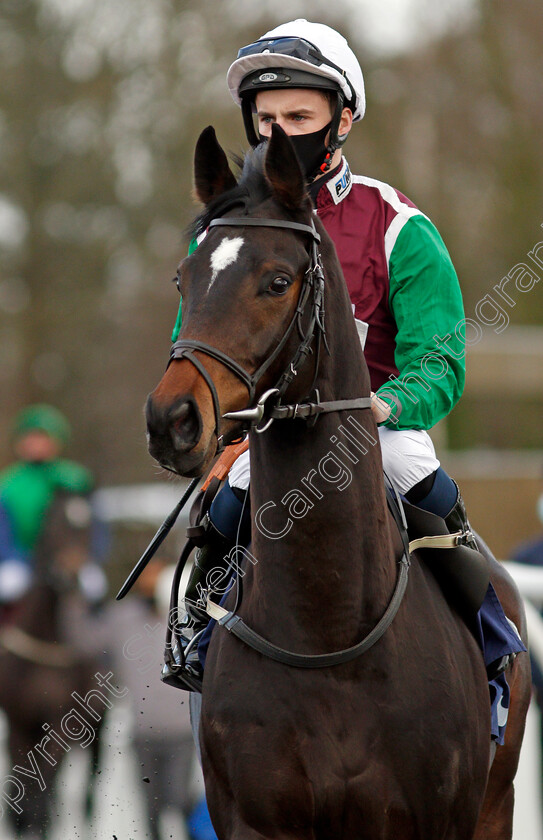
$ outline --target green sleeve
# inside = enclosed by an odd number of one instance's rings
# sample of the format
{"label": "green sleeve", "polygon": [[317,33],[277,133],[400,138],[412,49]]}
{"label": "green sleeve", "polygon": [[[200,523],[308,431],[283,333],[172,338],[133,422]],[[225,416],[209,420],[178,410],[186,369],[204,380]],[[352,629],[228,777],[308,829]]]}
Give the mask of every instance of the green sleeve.
{"label": "green sleeve", "polygon": [[[182,320],[182,297],[180,296],[179,306],[176,321],[173,330],[171,339],[174,343],[177,339],[181,328]],[[188,257],[195,251],[198,246],[197,238],[193,238],[189,244],[188,253]]]}
{"label": "green sleeve", "polygon": [[389,301],[398,329],[396,340],[395,362],[399,372],[398,376],[382,386],[376,393],[394,407],[391,416],[384,425],[396,429],[429,429],[449,413],[461,396],[465,380],[465,346],[454,331],[464,318],[462,298],[458,279],[446,246],[434,225],[423,214],[409,218],[399,233],[391,253],[389,267],[390,284]]}

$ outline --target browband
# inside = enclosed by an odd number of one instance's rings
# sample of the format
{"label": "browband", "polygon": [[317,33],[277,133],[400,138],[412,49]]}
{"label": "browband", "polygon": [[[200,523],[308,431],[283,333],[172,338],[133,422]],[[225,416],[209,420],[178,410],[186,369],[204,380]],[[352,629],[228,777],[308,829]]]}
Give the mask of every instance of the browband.
{"label": "browband", "polygon": [[315,242],[320,243],[321,238],[313,225],[311,226],[305,224],[280,220],[259,218],[239,217],[222,217],[213,219],[209,224],[209,228],[216,226],[259,226],[272,227],[299,231],[311,235]]}

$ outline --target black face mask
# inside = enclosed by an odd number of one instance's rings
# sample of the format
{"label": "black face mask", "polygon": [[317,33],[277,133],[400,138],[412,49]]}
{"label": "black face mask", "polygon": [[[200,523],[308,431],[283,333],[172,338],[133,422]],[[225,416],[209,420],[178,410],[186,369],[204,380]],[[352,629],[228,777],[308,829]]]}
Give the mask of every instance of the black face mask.
{"label": "black face mask", "polygon": [[[320,171],[320,166],[324,163],[327,152],[327,148],[324,141],[331,127],[331,122],[318,131],[306,134],[294,135],[289,135],[290,140],[300,161],[306,180],[309,183]],[[260,140],[267,140],[268,138],[260,135]]]}

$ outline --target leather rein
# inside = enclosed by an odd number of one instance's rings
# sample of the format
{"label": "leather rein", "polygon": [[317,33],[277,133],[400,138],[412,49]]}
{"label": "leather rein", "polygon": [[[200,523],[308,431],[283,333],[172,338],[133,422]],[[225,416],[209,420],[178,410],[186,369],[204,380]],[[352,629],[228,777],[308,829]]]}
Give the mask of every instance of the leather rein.
{"label": "leather rein", "polygon": [[[397,614],[407,587],[410,562],[410,545],[407,532],[407,525],[401,501],[395,488],[385,480],[385,490],[388,507],[397,525],[403,545],[403,552],[398,564],[398,571],[395,588],[388,605],[380,620],[364,638],[356,644],[348,648],[324,654],[303,654],[286,650],[272,643],[254,631],[237,615],[212,601],[208,594],[206,605],[207,614],[248,646],[268,658],[286,665],[308,669],[328,667],[350,662],[369,650],[381,638],[391,625]],[[453,547],[449,542],[444,547]]]}
{"label": "leather rein", "polygon": [[[315,378],[318,370],[321,339],[326,343],[324,319],[324,275],[321,258],[318,248],[320,237],[313,222],[309,225],[276,219],[241,217],[222,217],[211,220],[209,227],[270,227],[284,229],[307,234],[311,237],[310,261],[303,280],[296,309],[282,338],[274,350],[253,374],[248,373],[241,365],[221,350],[199,340],[181,339],[173,343],[169,361],[185,359],[191,362],[206,382],[212,397],[215,419],[215,432],[220,452],[222,439],[219,431],[221,416],[217,390],[210,374],[202,363],[194,354],[198,351],[217,360],[234,373],[246,385],[249,395],[249,406],[245,409],[226,413],[223,418],[241,421],[245,427],[254,427],[257,433],[263,433],[274,420],[302,418],[306,419],[317,418],[320,414],[335,411],[371,408],[371,397],[365,397],[348,400],[321,402],[318,391],[311,389],[315,395],[315,400],[297,404],[281,404],[281,399],[306,359],[312,353],[311,344],[316,337]],[[296,326],[301,340],[296,351],[274,387],[264,392],[253,406],[258,382],[282,352]],[[305,333],[302,327],[302,319],[313,291],[309,324]]]}

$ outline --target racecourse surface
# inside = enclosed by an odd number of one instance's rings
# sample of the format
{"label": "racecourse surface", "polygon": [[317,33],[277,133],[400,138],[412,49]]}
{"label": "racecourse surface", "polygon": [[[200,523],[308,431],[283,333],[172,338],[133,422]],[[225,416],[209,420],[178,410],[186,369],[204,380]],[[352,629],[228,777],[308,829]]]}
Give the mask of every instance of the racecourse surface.
{"label": "racecourse surface", "polygon": [[[50,840],[114,840],[144,840],[149,837],[145,819],[145,802],[142,790],[145,784],[139,771],[139,767],[130,743],[130,710],[119,703],[112,710],[104,731],[101,770],[96,782],[96,813],[91,825],[85,830],[82,812],[82,791],[86,781],[86,757],[83,750],[75,748],[67,756],[59,775],[57,812]],[[177,814],[167,815],[161,824],[162,840],[188,840],[188,836],[180,818]],[[0,721],[0,785],[9,771],[5,750],[5,722],[3,716]],[[14,840],[5,814],[0,820],[0,840]],[[193,783],[196,789],[204,789],[200,769],[195,767]],[[28,778],[25,797],[31,797],[32,786],[37,783]]]}

